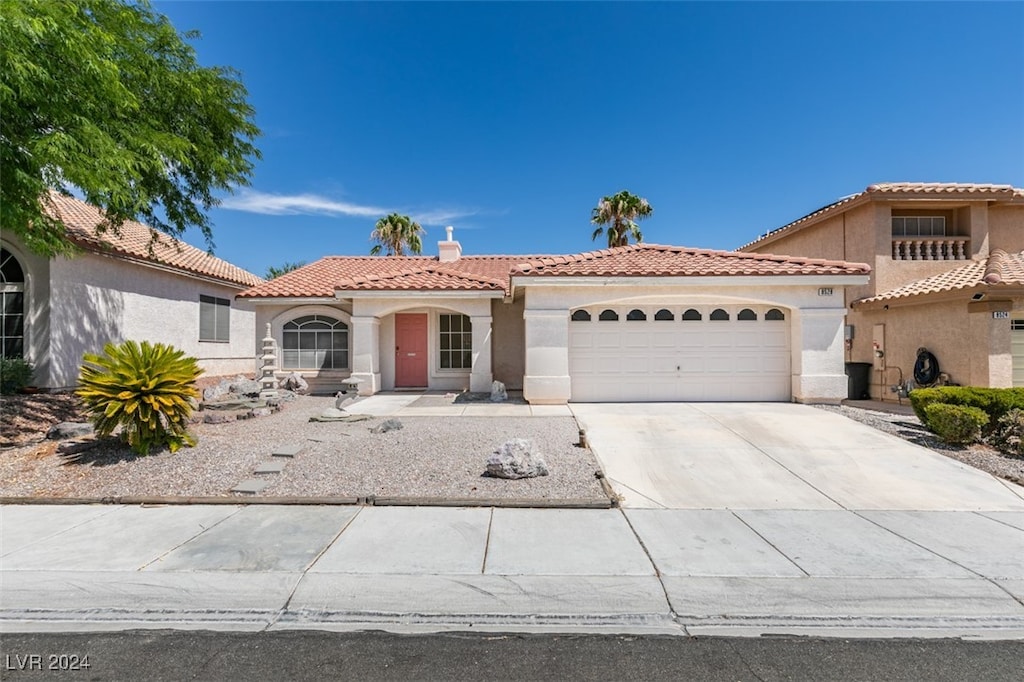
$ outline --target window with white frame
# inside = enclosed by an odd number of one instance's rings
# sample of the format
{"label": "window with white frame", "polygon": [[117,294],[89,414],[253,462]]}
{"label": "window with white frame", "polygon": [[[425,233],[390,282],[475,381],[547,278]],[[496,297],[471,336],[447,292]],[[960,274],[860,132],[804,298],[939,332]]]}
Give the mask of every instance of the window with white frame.
{"label": "window with white frame", "polygon": [[472,363],[472,332],[471,321],[468,316],[459,314],[440,314],[439,319],[439,365],[441,370],[454,369],[471,369]]}
{"label": "window with white frame", "polygon": [[892,237],[899,237],[940,237],[946,235],[946,220],[944,216],[892,216]]}
{"label": "window with white frame", "polygon": [[348,369],[349,361],[348,327],[345,323],[335,318],[323,315],[308,315],[295,318],[285,323],[282,328],[282,365],[284,369],[325,370]]}
{"label": "window with white frame", "polygon": [[230,342],[230,300],[222,298],[204,295],[200,295],[200,321],[199,340],[211,342]]}
{"label": "window with white frame", "polygon": [[24,303],[25,277],[23,268],[13,254],[6,249],[0,249],[0,356],[11,358],[22,357],[24,352]]}

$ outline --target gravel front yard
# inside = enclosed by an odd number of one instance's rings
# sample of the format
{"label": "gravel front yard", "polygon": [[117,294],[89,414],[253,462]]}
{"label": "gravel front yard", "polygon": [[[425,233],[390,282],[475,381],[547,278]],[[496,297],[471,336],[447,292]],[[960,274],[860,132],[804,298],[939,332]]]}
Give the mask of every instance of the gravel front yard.
{"label": "gravel front yard", "polygon": [[[229,491],[236,483],[252,478],[255,467],[270,460],[287,462],[282,473],[258,476],[271,484],[256,497],[442,497],[452,499],[550,500],[583,499],[596,502],[608,500],[595,474],[600,469],[590,450],[577,447],[578,427],[572,417],[400,417],[404,429],[375,434],[370,429],[385,420],[376,416],[365,421],[312,423],[307,420],[334,404],[334,399],[303,396],[271,416],[222,424],[197,424],[192,429],[199,439],[198,446],[139,458],[114,441],[75,456],[58,455],[53,442],[0,450],[0,496],[70,497],[173,496],[237,496]],[[529,479],[509,480],[482,477],[488,456],[506,440],[517,437],[532,438],[544,455],[551,475]],[[273,448],[299,443],[305,448],[292,459],[271,458]]]}

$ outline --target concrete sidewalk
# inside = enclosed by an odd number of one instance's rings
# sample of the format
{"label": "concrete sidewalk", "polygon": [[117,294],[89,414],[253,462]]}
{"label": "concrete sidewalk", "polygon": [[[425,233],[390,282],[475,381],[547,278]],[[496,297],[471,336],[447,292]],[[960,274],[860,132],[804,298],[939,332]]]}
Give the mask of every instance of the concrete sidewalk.
{"label": "concrete sidewalk", "polygon": [[692,510],[613,510],[279,506],[216,506],[162,507],[25,505],[0,507],[0,628],[4,631],[154,628],[275,629],[383,629],[397,631],[468,630],[651,633],[686,635],[790,633],[843,636],[952,636],[1024,639],[1024,511]]}

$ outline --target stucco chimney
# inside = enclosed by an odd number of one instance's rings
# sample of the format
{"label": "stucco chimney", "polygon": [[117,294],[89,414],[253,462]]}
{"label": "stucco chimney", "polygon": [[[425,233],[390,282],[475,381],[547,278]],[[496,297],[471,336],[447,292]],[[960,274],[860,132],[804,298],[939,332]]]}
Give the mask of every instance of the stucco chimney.
{"label": "stucco chimney", "polygon": [[462,250],[459,242],[453,240],[453,232],[454,228],[451,226],[446,227],[447,240],[438,242],[439,262],[450,262],[457,261],[461,256]]}

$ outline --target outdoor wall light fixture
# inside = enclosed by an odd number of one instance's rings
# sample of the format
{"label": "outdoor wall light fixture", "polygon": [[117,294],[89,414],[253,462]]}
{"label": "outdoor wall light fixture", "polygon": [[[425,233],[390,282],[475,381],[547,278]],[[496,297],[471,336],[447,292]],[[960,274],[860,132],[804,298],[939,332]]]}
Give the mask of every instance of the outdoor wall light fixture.
{"label": "outdoor wall light fixture", "polygon": [[971,298],[972,301],[980,301],[984,299],[986,295],[984,292],[978,292],[980,293],[975,293]]}

